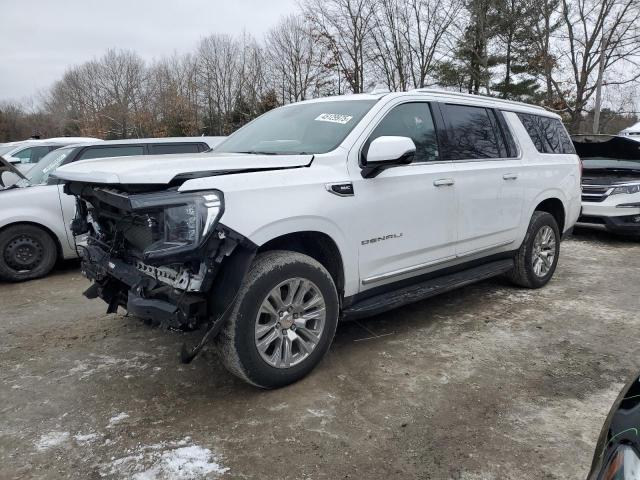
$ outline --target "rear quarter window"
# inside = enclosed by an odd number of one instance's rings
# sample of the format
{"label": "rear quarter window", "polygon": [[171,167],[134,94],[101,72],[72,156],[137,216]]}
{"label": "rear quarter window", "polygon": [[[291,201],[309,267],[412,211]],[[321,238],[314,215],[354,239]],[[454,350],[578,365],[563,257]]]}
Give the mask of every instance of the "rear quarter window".
{"label": "rear quarter window", "polygon": [[542,153],[561,154],[575,154],[575,149],[567,132],[562,123],[559,119],[547,117],[539,115],[522,113],[516,113],[522,123],[535,146],[538,152]]}
{"label": "rear quarter window", "polygon": [[150,145],[150,154],[169,154],[192,153],[196,153],[209,149],[202,144],[196,143],[173,144],[165,143],[161,143],[159,144],[154,144]]}
{"label": "rear quarter window", "polygon": [[125,156],[144,155],[144,147],[141,145],[124,145],[122,146],[90,147],[84,150],[79,157],[78,160],[101,158],[112,157]]}

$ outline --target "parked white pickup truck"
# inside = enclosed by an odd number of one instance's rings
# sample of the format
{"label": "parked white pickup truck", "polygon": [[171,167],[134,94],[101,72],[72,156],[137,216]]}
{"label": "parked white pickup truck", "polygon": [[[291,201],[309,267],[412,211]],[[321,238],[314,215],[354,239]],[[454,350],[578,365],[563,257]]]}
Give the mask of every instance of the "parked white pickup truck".
{"label": "parked white pickup truck", "polygon": [[55,174],[66,182],[66,191],[79,197],[73,232],[89,238],[82,251],[83,271],[94,282],[85,295],[104,299],[113,313],[120,305],[134,315],[176,327],[208,326],[206,335],[195,349],[182,351],[188,362],[211,337],[228,369],[251,384],[266,388],[280,387],[307,375],[328,351],[339,318],[354,318],[378,313],[495,275],[506,274],[519,286],[540,288],[551,279],[558,261],[561,236],[573,226],[580,212],[580,166],[571,141],[558,116],[536,107],[489,98],[428,90],[400,93],[368,94],[316,99],[271,110],[227,138],[206,161],[187,157],[180,163],[157,157],[130,161],[110,158],[61,167]]}

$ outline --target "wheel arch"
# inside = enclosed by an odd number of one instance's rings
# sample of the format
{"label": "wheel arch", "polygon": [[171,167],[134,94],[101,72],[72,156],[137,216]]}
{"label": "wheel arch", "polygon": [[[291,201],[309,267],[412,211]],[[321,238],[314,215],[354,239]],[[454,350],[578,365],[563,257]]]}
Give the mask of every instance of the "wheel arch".
{"label": "wheel arch", "polygon": [[345,287],[345,272],[343,258],[337,243],[327,233],[309,230],[310,231],[300,231],[284,234],[273,238],[264,243],[259,247],[257,252],[260,253],[272,250],[288,250],[293,251],[307,255],[315,259],[325,267],[333,279],[337,289],[339,297],[343,299]]}
{"label": "wheel arch", "polygon": [[541,211],[546,212],[552,215],[555,219],[558,225],[561,235],[563,234],[566,222],[566,212],[563,201],[556,197],[549,197],[539,202],[533,211]]}

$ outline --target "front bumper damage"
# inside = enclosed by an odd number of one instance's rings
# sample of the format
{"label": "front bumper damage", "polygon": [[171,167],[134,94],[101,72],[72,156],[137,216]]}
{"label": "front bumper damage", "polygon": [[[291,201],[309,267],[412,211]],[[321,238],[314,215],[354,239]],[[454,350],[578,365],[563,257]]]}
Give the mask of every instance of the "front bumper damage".
{"label": "front bumper damage", "polygon": [[203,259],[199,273],[193,276],[183,271],[179,273],[169,268],[150,266],[136,260],[126,261],[111,255],[100,246],[89,241],[79,252],[82,260],[82,274],[94,282],[83,294],[88,298],[100,298],[108,304],[107,313],[115,313],[119,307],[125,308],[129,314],[155,324],[178,329],[193,329],[206,322],[218,312],[224,311],[233,298],[255,253],[257,247],[239,236],[235,237],[229,235],[217,240],[221,243],[216,255]]}
{"label": "front bumper damage", "polygon": [[[84,293],[87,298],[102,298],[109,306],[106,312],[114,314],[119,306],[124,307],[131,315],[173,328],[194,327],[199,319],[205,317],[207,312],[205,295],[195,293],[188,293],[167,286],[157,277],[142,272],[134,266],[111,256],[98,246],[88,245],[80,250],[82,261],[82,273],[95,283]],[[151,293],[157,298],[148,298]]]}
{"label": "front bumper damage", "polygon": [[[155,251],[150,256],[141,250],[139,238],[146,238],[144,215],[130,206],[138,200],[140,194],[114,190],[99,186],[70,184],[65,187],[79,198],[76,215],[71,228],[75,235],[86,235],[87,239],[83,245],[78,244],[78,252],[82,261],[82,273],[94,283],[84,293],[89,298],[102,298],[108,305],[107,313],[115,313],[119,307],[125,308],[129,314],[153,323],[172,328],[193,329],[212,321],[231,304],[246,272],[257,250],[257,246],[240,234],[220,223],[216,223],[199,242],[193,244],[191,248],[166,253]],[[134,228],[137,232],[135,237],[128,236]],[[155,197],[161,197],[163,192],[154,192]]]}

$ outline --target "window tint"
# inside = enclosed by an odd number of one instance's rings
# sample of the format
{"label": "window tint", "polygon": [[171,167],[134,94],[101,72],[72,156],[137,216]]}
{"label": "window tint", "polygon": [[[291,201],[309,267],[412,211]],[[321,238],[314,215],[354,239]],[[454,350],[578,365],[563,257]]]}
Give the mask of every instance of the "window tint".
{"label": "window tint", "polygon": [[497,129],[496,121],[486,108],[480,107],[447,104],[443,106],[444,114],[449,127],[447,136],[446,149],[447,159],[454,160],[492,158],[500,158],[506,155],[504,141]]}
{"label": "window tint", "polygon": [[172,144],[165,143],[161,144],[156,144],[150,145],[150,154],[169,154],[192,153],[197,153],[201,151],[200,144],[195,143],[187,144]]}
{"label": "window tint", "polygon": [[36,147],[31,147],[20,151],[11,156],[21,159],[21,164],[30,163],[36,163],[50,151],[51,147],[45,146],[40,146]]}
{"label": "window tint", "polygon": [[499,111],[494,111],[499,123],[504,138],[507,151],[507,157],[512,158],[518,156],[518,150],[512,133],[506,120],[505,120],[503,112]]}
{"label": "window tint", "polygon": [[144,147],[140,145],[124,145],[118,146],[90,147],[83,151],[78,160],[99,158],[125,156],[142,155],[144,154]]}
{"label": "window tint", "polygon": [[418,103],[406,103],[395,107],[389,112],[371,134],[363,149],[365,156],[371,142],[375,139],[382,136],[402,136],[411,138],[416,146],[414,162],[426,162],[438,160],[438,147],[435,129],[429,105],[426,101]]}
{"label": "window tint", "polygon": [[517,114],[539,153],[553,153],[574,154],[575,150],[571,141],[564,127],[559,119],[546,117],[532,114],[518,113]]}

